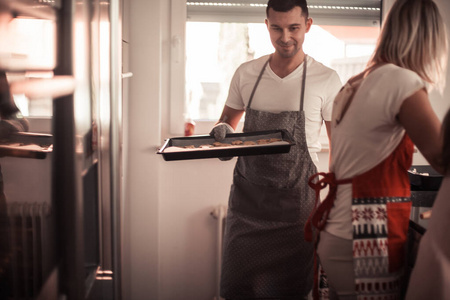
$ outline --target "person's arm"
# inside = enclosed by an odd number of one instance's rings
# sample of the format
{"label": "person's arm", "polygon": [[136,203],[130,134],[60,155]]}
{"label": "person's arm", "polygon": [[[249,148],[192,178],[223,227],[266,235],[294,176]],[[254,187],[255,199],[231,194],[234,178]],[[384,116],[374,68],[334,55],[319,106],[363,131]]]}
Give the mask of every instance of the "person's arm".
{"label": "person's arm", "polygon": [[221,116],[216,124],[216,125],[220,123],[226,123],[230,125],[234,130],[236,129],[238,124],[244,113],[244,110],[237,110],[225,105],[223,110]]}
{"label": "person's arm", "polygon": [[[324,119],[328,139],[329,151],[329,168],[331,165],[331,127],[332,109],[334,101],[337,95],[342,87],[342,83],[337,73],[334,71],[327,81],[325,93],[326,93],[324,106],[322,108],[322,115]],[[325,118],[331,120],[326,122]]]}
{"label": "person's arm", "polygon": [[331,162],[331,121],[325,121],[324,120],[327,133],[328,140],[329,158],[329,168],[330,170]]}
{"label": "person's arm", "polygon": [[228,133],[234,133],[239,121],[244,113],[244,110],[237,110],[225,105],[221,117],[212,129],[209,134],[214,137],[216,141],[221,142],[225,139]]}
{"label": "person's arm", "polygon": [[331,121],[325,121],[324,120],[326,129],[329,142],[329,145],[331,145]]}
{"label": "person's arm", "polygon": [[421,89],[409,97],[402,103],[398,117],[400,122],[413,142],[425,158],[436,171],[443,173],[442,160],[442,141],[440,136],[441,124],[434,111],[431,106],[426,89]]}

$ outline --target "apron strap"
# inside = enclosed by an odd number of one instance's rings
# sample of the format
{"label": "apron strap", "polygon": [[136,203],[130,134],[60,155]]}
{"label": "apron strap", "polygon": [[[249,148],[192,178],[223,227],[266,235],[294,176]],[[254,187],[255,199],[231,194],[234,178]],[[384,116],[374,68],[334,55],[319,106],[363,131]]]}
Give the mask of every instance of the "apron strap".
{"label": "apron strap", "polygon": [[306,83],[306,79],[307,65],[307,56],[305,53],[305,57],[303,63],[303,69],[302,86],[300,100],[300,111],[303,111],[304,95]]}
{"label": "apron strap", "polygon": [[[315,200],[315,207],[308,219],[305,225],[304,232],[305,240],[310,242],[313,240],[312,229],[312,225],[320,231],[325,227],[328,217],[330,211],[333,206],[334,201],[336,196],[337,186],[340,184],[344,184],[351,183],[353,179],[347,179],[337,180],[334,173],[327,173],[321,172],[317,173],[310,177],[308,182],[309,186],[315,190],[316,197]],[[329,186],[328,194],[324,200],[320,203],[320,190],[327,187]],[[319,175],[324,177],[321,179],[319,179]],[[317,177],[319,180],[315,183]]]}
{"label": "apron strap", "polygon": [[[303,111],[304,95],[305,88],[306,84],[306,80],[307,62],[307,56],[305,53],[305,57],[303,63],[303,67],[302,86],[300,98],[300,111]],[[262,69],[261,70],[256,82],[254,86],[247,105],[247,108],[250,108],[253,98],[260,81],[265,70],[269,62],[270,62],[271,56],[270,56],[268,60],[265,63]]]}
{"label": "apron strap", "polygon": [[254,86],[248,103],[247,108],[250,108],[251,103],[253,99],[255,92],[265,70],[265,69],[271,58],[271,55],[268,60],[265,63],[263,67],[260,72],[260,73]]}

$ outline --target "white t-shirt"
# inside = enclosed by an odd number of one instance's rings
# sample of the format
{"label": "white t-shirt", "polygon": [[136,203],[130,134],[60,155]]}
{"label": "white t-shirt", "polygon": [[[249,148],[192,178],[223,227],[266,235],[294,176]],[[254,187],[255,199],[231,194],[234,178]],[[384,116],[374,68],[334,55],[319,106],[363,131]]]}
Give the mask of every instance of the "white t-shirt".
{"label": "white t-shirt", "polygon": [[[307,74],[304,100],[305,122],[306,139],[309,151],[314,163],[318,164],[317,152],[321,151],[321,145],[319,140],[320,132],[323,121],[331,121],[331,116],[332,102],[342,85],[337,73],[333,70],[316,61],[307,55]],[[299,111],[300,107],[300,98],[303,70],[303,63],[286,77],[281,78],[273,72],[268,64],[257,88],[251,104],[251,108],[257,110],[278,113],[284,111]],[[267,55],[242,64],[236,71],[231,82],[228,97],[225,105],[237,110],[244,110],[247,106],[249,99],[257,78],[270,55]]]}
{"label": "white t-shirt", "polygon": [[[391,64],[387,64],[376,69],[363,80],[354,97],[352,102],[339,125],[331,127],[331,171],[335,173],[337,179],[349,179],[368,171],[380,163],[392,153],[402,140],[405,132],[403,126],[396,119],[403,101],[413,94],[426,86],[424,81],[414,72]],[[325,230],[330,233],[343,238],[352,239],[351,205],[352,191],[352,184],[338,185],[337,195],[329,216]]]}

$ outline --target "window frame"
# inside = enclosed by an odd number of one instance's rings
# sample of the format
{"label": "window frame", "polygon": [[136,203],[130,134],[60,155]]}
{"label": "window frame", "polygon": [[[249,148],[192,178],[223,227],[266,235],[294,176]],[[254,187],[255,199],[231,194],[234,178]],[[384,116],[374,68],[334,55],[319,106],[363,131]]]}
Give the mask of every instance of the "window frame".
{"label": "window frame", "polygon": [[[185,85],[186,81],[185,71],[186,21],[207,21],[222,22],[226,21],[239,22],[263,22],[264,18],[259,15],[250,13],[245,15],[241,14],[234,14],[232,20],[224,14],[217,13],[215,14],[208,11],[204,13],[192,13],[188,14],[188,6],[186,0],[171,0],[171,19],[170,23],[171,27],[170,36],[170,78],[169,111],[169,134],[175,136],[180,136],[184,135],[184,129],[186,105]],[[362,4],[363,3],[370,3],[379,2],[380,6],[379,17],[375,20],[370,16],[347,18],[341,14],[336,16],[331,17],[329,12],[322,15],[316,13],[313,18],[315,24],[324,25],[349,25],[372,26],[379,26],[385,11],[383,4],[384,0],[359,0]],[[195,134],[203,134],[208,132],[218,120],[195,120],[196,124]],[[341,0],[340,5],[345,5],[358,0]],[[320,0],[323,4],[336,5],[332,0]],[[265,7],[256,9],[265,15]],[[266,0],[253,0],[250,2],[255,2],[266,3]],[[228,0],[223,2],[243,2],[238,0]],[[310,15],[314,9],[310,7]],[[323,140],[324,144],[329,141]]]}
{"label": "window frame", "polygon": [[186,0],[171,0],[171,21],[170,50],[170,64],[169,113],[169,134],[179,136],[184,134],[184,125],[185,99],[185,61],[184,57],[186,40],[185,40],[187,13],[187,9]]}

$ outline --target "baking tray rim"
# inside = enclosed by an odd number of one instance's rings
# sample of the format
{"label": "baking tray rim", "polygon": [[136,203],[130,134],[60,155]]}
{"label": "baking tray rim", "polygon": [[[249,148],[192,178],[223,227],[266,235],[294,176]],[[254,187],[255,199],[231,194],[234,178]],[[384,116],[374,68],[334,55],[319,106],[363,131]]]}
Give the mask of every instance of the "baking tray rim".
{"label": "baking tray rim", "polygon": [[172,141],[183,140],[210,140],[214,141],[214,138],[207,134],[203,135],[197,135],[185,137],[175,137],[166,139],[163,145],[156,153],[162,155],[164,159],[168,161],[173,160],[183,160],[209,158],[215,158],[235,156],[260,155],[269,154],[277,154],[288,153],[291,147],[296,144],[290,133],[284,129],[276,129],[278,130],[255,131],[249,132],[231,133],[226,135],[226,139],[229,139],[241,137],[255,137],[249,140],[256,140],[262,136],[276,134],[281,134],[282,140],[289,143],[285,144],[270,145],[272,144],[249,146],[241,146],[221,148],[212,148],[199,151],[200,150],[173,152],[164,152],[165,148],[172,146]]}

